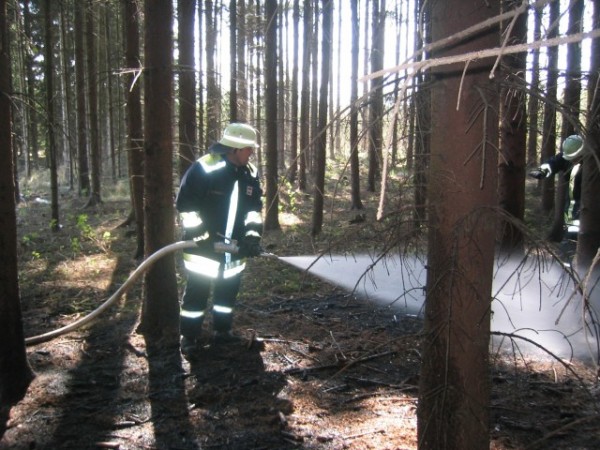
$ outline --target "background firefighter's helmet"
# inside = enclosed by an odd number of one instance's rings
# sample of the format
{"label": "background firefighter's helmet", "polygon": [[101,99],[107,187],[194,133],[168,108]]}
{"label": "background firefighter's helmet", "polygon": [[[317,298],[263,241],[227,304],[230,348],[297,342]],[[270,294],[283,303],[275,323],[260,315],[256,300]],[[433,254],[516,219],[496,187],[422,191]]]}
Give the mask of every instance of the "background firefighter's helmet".
{"label": "background firefighter's helmet", "polygon": [[582,137],[578,135],[571,135],[565,139],[562,145],[562,150],[564,159],[571,161],[582,155],[584,147],[584,143]]}
{"label": "background firefighter's helmet", "polygon": [[226,153],[233,149],[239,149],[249,147],[258,148],[257,138],[258,136],[257,130],[253,127],[247,124],[241,123],[230,123],[225,129],[222,137],[220,141],[212,145],[209,150],[213,153]]}

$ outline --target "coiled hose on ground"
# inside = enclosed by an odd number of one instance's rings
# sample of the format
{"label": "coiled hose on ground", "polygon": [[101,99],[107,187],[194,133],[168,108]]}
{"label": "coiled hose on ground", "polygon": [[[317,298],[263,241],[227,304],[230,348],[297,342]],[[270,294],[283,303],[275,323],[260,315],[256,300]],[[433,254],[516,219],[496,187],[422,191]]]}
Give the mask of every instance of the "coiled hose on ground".
{"label": "coiled hose on ground", "polygon": [[144,260],[114,294],[97,308],[85,316],[61,328],[43,334],[25,338],[25,345],[32,345],[48,341],[57,337],[75,330],[96,320],[100,315],[114,304],[123,294],[129,290],[137,279],[142,275],[158,260],[168,254],[187,248],[196,247],[195,241],[179,241],[161,248]]}

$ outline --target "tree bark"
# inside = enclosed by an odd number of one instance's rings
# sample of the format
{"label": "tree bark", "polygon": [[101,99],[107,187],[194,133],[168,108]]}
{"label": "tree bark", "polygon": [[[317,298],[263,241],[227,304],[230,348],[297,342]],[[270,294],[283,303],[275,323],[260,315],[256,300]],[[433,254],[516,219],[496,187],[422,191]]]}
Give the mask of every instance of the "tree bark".
{"label": "tree bark", "polygon": [[351,171],[351,196],[352,198],[351,209],[363,209],[360,192],[360,175],[358,125],[358,88],[359,46],[360,28],[358,13],[358,0],[351,0],[352,20],[352,55],[351,96],[350,129],[350,143],[351,153],[350,157]]}
{"label": "tree bark", "polygon": [[94,2],[93,0],[88,0],[86,14],[86,32],[87,68],[88,80],[87,85],[89,117],[91,169],[91,191],[87,206],[93,206],[102,202],[101,195],[102,158],[101,153],[99,132],[98,109],[98,87],[97,74],[98,70],[97,53],[97,43],[95,25],[96,20]]}
{"label": "tree bark", "polygon": [[302,76],[300,114],[300,137],[298,185],[299,190],[306,191],[307,187],[307,170],[310,141],[310,78],[309,73],[311,57],[310,47],[310,43],[312,39],[312,27],[313,15],[312,0],[304,0],[303,17],[303,37]]}
{"label": "tree bark", "polygon": [[46,95],[47,121],[47,158],[49,158],[51,196],[51,229],[56,232],[61,229],[59,213],[58,178],[57,155],[57,149],[55,133],[56,123],[55,124],[54,79],[54,59],[52,51],[53,47],[52,20],[52,15],[51,2],[47,0],[44,2],[45,8],[45,61],[44,68]]}
{"label": "tree bark", "polygon": [[75,4],[75,67],[76,89],[77,93],[76,97],[77,123],[77,146],[78,168],[78,190],[80,195],[88,196],[91,189],[87,148],[87,122],[86,118],[87,102],[87,98],[85,88],[85,64],[84,41],[84,11],[85,3],[78,0]]}
{"label": "tree bark", "polygon": [[[527,145],[527,167],[535,167],[539,165],[538,150],[538,137],[540,133],[538,121],[539,117],[539,99],[537,95],[529,95],[528,102],[529,131]],[[531,67],[531,89],[535,94],[540,88],[539,65],[540,52],[538,48],[531,51],[532,58]],[[542,9],[538,7],[534,11],[534,25],[533,40],[537,41],[541,39]]]}
{"label": "tree bark", "polygon": [[23,398],[34,375],[26,357],[19,291],[17,255],[17,230],[12,138],[11,93],[11,67],[8,42],[7,0],[0,0],[0,251],[2,255],[2,269],[0,273],[0,439],[3,434],[8,412],[11,406]]}
{"label": "tree bark", "polygon": [[332,22],[332,4],[331,0],[322,0],[322,31],[321,54],[322,58],[321,67],[321,74],[318,109],[318,124],[315,151],[315,187],[313,195],[313,205],[312,226],[311,235],[315,236],[322,232],[325,185],[326,147],[327,140],[328,98],[331,56]]}
{"label": "tree bark", "polygon": [[[558,70],[558,47],[549,47],[547,50],[548,60],[546,88],[546,97],[544,107],[543,130],[541,160],[545,161],[551,157],[556,153],[556,112],[557,92]],[[546,212],[552,211],[554,204],[555,181],[553,176],[543,179],[542,186],[542,209]],[[550,39],[558,36],[558,21],[560,14],[560,2],[550,2],[550,23],[553,24],[547,36]]]}
{"label": "tree bark", "polygon": [[220,117],[221,113],[220,102],[221,104],[220,91],[217,81],[217,75],[215,62],[216,40],[216,33],[214,19],[215,11],[214,2],[211,0],[204,1],[205,9],[205,26],[206,32],[205,36],[206,42],[206,101],[206,128],[205,132],[206,136],[205,148],[207,148],[213,143],[220,139]]}
{"label": "tree bark", "polygon": [[288,178],[291,183],[295,183],[298,171],[298,130],[299,126],[298,119],[298,103],[299,99],[298,90],[299,62],[299,31],[300,9],[300,0],[294,0],[293,5],[293,52],[292,63],[291,86],[291,99],[290,142],[290,162],[288,172]]}
{"label": "tree bark", "polygon": [[[581,85],[581,42],[567,44],[567,64],[565,80],[564,103],[561,130],[561,142],[569,136],[580,133],[581,128],[579,124]],[[555,205],[553,222],[548,237],[549,241],[559,242],[563,239],[565,226],[565,209],[569,202],[569,181],[567,177],[561,175],[556,188],[554,204]],[[580,0],[575,0],[570,4],[569,15],[568,35],[582,32],[583,23],[582,19],[584,2]]]}
{"label": "tree bark", "polygon": [[248,110],[248,86],[247,81],[246,58],[247,41],[246,10],[245,0],[237,0],[237,47],[235,50],[237,53],[236,81],[237,91],[237,117],[240,122],[247,122]]}
{"label": "tree bark", "polygon": [[140,59],[139,23],[140,13],[137,0],[126,0],[124,16],[125,38],[125,58],[128,71],[125,77],[125,83],[127,117],[128,141],[127,146],[130,193],[136,226],[136,249],[134,257],[138,259],[144,256],[144,214],[143,203],[144,181],[143,176],[144,172],[143,165],[144,158],[143,147],[142,107],[141,102],[141,78],[138,78],[142,69]]}
{"label": "tree bark", "polygon": [[280,228],[278,216],[279,201],[278,194],[278,160],[277,137],[277,97],[278,93],[277,82],[277,57],[278,53],[277,44],[277,0],[265,0],[265,88],[266,134],[266,156],[267,160],[266,171],[266,210],[264,226],[266,230],[276,230]]}
{"label": "tree bark", "polygon": [[[505,56],[502,68],[504,73],[503,82],[501,109],[500,140],[500,156],[498,160],[499,172],[499,205],[511,219],[503,221],[500,232],[501,247],[507,251],[522,250],[523,236],[520,228],[513,220],[523,223],[525,208],[526,145],[527,127],[525,84],[526,62],[527,54],[525,52]],[[511,22],[512,29],[507,45],[515,45],[525,43],[527,39],[527,13],[522,13]],[[503,5],[504,12],[518,8],[522,3],[518,0],[504,0]]]}
{"label": "tree bark", "polygon": [[[432,130],[429,197],[429,222],[427,290],[424,331],[423,361],[421,370],[417,416],[419,450],[461,449],[489,450],[489,422],[490,380],[489,365],[490,307],[496,221],[492,211],[496,205],[497,175],[496,148],[498,144],[497,94],[488,77],[492,63],[489,59],[471,62],[468,67],[452,66],[433,70],[432,121],[436,126]],[[465,3],[461,0],[449,0],[432,5],[432,38],[434,42],[498,14],[498,4],[481,1]],[[434,53],[435,57],[449,56],[498,46],[497,30],[491,29],[466,41]]]}
{"label": "tree bark", "polygon": [[181,178],[196,158],[196,92],[194,32],[195,25],[194,21],[196,6],[196,0],[178,0],[178,13],[179,33],[178,37],[179,47],[179,133],[178,137],[179,147],[179,174]]}
{"label": "tree bark", "polygon": [[[600,62],[600,39],[592,40],[591,54],[590,77],[588,81],[588,113],[587,120],[588,128],[585,137],[586,152],[582,165],[584,169],[582,175],[582,190],[580,220],[580,231],[578,237],[575,260],[577,268],[581,270],[588,270],[592,265],[600,247],[600,202],[598,202],[598,194],[600,190]],[[600,29],[600,0],[593,0],[593,29]]]}
{"label": "tree bark", "polygon": [[[145,20],[144,121],[145,125],[144,204],[145,253],[146,257],[173,242],[174,237],[173,178],[172,174],[173,162],[173,144],[172,119],[173,105],[172,64],[173,45],[172,40],[173,10],[172,2],[158,2],[146,0],[144,15]],[[170,255],[158,260],[146,274],[145,278],[142,320],[139,329],[148,338],[165,338],[167,343],[179,339],[179,306],[174,257]]]}
{"label": "tree bark", "polygon": [[[380,171],[382,154],[383,132],[383,76],[372,78],[370,89],[369,128],[369,144],[368,148],[369,160],[367,190],[374,193],[376,189],[376,182],[380,178]],[[372,73],[379,71],[383,68],[385,36],[385,0],[371,0],[372,4],[372,42],[370,60]]]}
{"label": "tree bark", "polygon": [[230,0],[229,8],[230,20],[230,28],[229,32],[230,40],[230,49],[229,53],[230,61],[230,90],[229,94],[230,114],[230,121],[235,122],[239,121],[238,112],[237,72],[237,36],[238,32],[237,25],[237,20],[238,16],[237,11],[237,0]]}

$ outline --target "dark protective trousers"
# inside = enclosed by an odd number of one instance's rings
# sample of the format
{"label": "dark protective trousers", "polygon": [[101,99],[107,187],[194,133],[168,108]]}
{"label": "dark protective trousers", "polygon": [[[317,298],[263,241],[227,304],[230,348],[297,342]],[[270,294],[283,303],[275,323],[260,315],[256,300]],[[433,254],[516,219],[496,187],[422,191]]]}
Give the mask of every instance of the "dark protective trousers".
{"label": "dark protective trousers", "polygon": [[203,323],[212,287],[213,299],[213,327],[215,331],[229,331],[232,327],[234,307],[241,281],[241,273],[228,278],[223,278],[221,273],[216,279],[203,276],[189,271],[187,277],[187,284],[183,295],[181,308],[180,327],[181,335],[190,338],[195,338],[201,335]]}

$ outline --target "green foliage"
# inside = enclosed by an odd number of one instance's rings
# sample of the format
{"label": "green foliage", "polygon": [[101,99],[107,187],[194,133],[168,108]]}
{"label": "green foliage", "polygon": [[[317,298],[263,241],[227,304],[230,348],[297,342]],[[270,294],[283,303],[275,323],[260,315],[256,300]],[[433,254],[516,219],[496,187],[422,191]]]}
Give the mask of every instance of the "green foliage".
{"label": "green foliage", "polygon": [[22,235],[21,241],[24,246],[28,246],[30,245],[39,238],[39,234],[36,232],[32,232],[23,236]]}
{"label": "green foliage", "polygon": [[96,245],[97,247],[106,252],[110,247],[113,237],[110,231],[104,231],[100,236],[95,230],[89,222],[89,216],[86,214],[80,214],[75,218],[76,222],[76,227],[79,232],[79,236],[72,237],[70,241],[71,249],[74,254],[81,253],[84,249],[83,242],[89,242]]}
{"label": "green foliage", "polygon": [[71,251],[75,254],[81,253],[82,249],[81,243],[78,237],[72,237],[70,241],[71,247]]}
{"label": "green foliage", "polygon": [[298,195],[291,182],[285,177],[281,177],[278,184],[279,188],[281,201],[279,203],[279,212],[297,213],[297,209],[299,204]]}
{"label": "green foliage", "polygon": [[76,219],[76,224],[77,228],[80,232],[80,234],[83,238],[91,240],[94,238],[94,231],[88,221],[88,214],[80,214]]}

